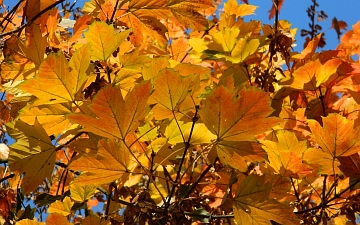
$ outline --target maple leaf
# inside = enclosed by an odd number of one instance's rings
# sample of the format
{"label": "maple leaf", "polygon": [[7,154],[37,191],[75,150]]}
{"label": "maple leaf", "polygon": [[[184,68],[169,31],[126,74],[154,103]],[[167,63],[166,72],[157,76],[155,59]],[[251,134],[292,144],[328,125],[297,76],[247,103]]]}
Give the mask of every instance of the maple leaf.
{"label": "maple leaf", "polygon": [[50,213],[57,213],[63,216],[67,216],[71,213],[71,209],[74,204],[75,203],[71,201],[70,197],[66,196],[62,201],[58,200],[51,204],[50,205],[47,212]]}
{"label": "maple leaf", "polygon": [[19,88],[36,96],[37,98],[35,105],[48,104],[52,104],[74,102],[77,94],[81,91],[84,84],[87,79],[86,71],[89,65],[90,55],[90,49],[88,46],[84,46],[75,53],[69,64],[61,51],[56,54],[52,54],[47,57],[41,65],[38,73],[34,79],[30,79],[19,85]]}
{"label": "maple leaf", "polygon": [[172,120],[170,124],[167,127],[164,134],[167,138],[168,139],[168,143],[174,145],[178,143],[182,143],[184,142],[183,138],[187,141],[189,137],[191,130],[192,130],[192,134],[191,139],[189,144],[194,145],[205,143],[211,143],[211,141],[216,139],[216,136],[211,133],[206,127],[204,124],[200,123],[196,123],[192,129],[192,123],[193,122],[185,123],[182,121],[178,121]]}
{"label": "maple leaf", "polygon": [[205,102],[205,108],[199,111],[201,119],[210,131],[217,135],[217,154],[221,161],[234,167],[242,171],[247,171],[247,162],[254,162],[265,161],[267,157],[264,151],[255,143],[249,143],[256,140],[255,135],[260,134],[268,130],[273,126],[280,122],[280,118],[267,117],[274,111],[270,106],[270,99],[266,93],[256,88],[244,88],[237,94],[222,86],[218,86],[207,98]]}
{"label": "maple leaf", "polygon": [[[153,80],[155,89],[154,93],[150,96],[149,103],[151,104],[158,103],[150,110],[155,113],[155,117],[158,119],[162,119],[167,117],[172,118],[175,111],[184,114],[181,104],[185,99],[192,92],[195,85],[199,81],[197,76],[191,76],[183,77],[177,72],[171,69],[165,69],[160,71],[158,76]],[[158,116],[156,115],[161,114]]]}
{"label": "maple leaf", "polygon": [[74,200],[79,202],[83,202],[91,198],[96,192],[97,187],[96,186],[92,184],[88,185],[81,185],[73,183],[70,186],[70,197]]}
{"label": "maple leaf", "polygon": [[54,166],[56,153],[49,137],[37,120],[35,120],[34,125],[29,125],[20,120],[19,120],[6,124],[7,130],[9,135],[17,141],[10,146],[10,151],[9,158],[11,170],[26,174],[22,181],[23,192],[28,193],[36,189],[36,187],[42,183],[45,178],[49,178],[51,176]]}
{"label": "maple leaf", "polygon": [[123,142],[119,142],[111,139],[112,140],[99,140],[98,151],[96,154],[83,154],[75,159],[68,167],[72,169],[77,171],[81,171],[85,174],[81,174],[73,183],[75,185],[99,185],[109,183],[121,178],[124,174],[128,173],[133,169],[136,164],[134,161],[133,157],[130,153],[130,151],[127,147]]}
{"label": "maple leaf", "polygon": [[241,17],[249,15],[254,14],[255,11],[257,7],[258,6],[248,5],[247,1],[246,4],[244,4],[238,5],[238,2],[235,0],[230,0],[225,3],[224,4],[224,13],[229,15],[234,15],[237,17]]}
{"label": "maple leaf", "polygon": [[323,127],[316,120],[308,120],[308,125],[310,128],[312,133],[311,138],[319,145],[320,149],[310,149],[304,153],[304,158],[309,164],[314,163],[320,166],[318,173],[328,174],[341,173],[338,167],[340,164],[337,157],[344,156],[349,156],[360,151],[360,127],[354,128],[354,121],[346,119],[346,118],[338,114],[329,114],[328,116],[323,118]]}
{"label": "maple leaf", "polygon": [[269,175],[259,176],[255,174],[251,174],[244,179],[237,188],[234,200],[234,215],[237,222],[241,224],[249,224],[270,225],[272,224],[271,220],[281,224],[297,224],[297,219],[291,208],[287,205],[281,203],[275,199],[270,197],[278,179]]}
{"label": "maple leaf", "polygon": [[315,91],[320,85],[324,83],[329,79],[331,75],[335,73],[341,63],[341,59],[334,59],[328,60],[325,64],[321,64],[320,60],[318,59],[314,61],[311,61],[300,67],[293,72],[293,76],[287,80],[281,81],[281,84],[292,87],[296,89],[300,89]]}
{"label": "maple leaf", "polygon": [[53,134],[56,136],[61,133],[68,127],[70,122],[65,116],[66,115],[71,113],[71,110],[61,104],[55,104],[53,105],[44,105],[36,106],[28,105],[21,109],[17,118],[28,124],[33,125],[36,119],[43,127],[49,136]]}
{"label": "maple leaf", "polygon": [[89,108],[94,114],[91,116],[83,114],[72,114],[66,116],[73,122],[83,126],[85,131],[93,132],[93,133],[104,137],[124,139],[130,133],[134,131],[140,124],[139,120],[142,120],[148,112],[148,108],[146,105],[148,99],[150,95],[151,87],[150,82],[144,82],[135,86],[132,91],[128,93],[124,100],[120,88],[109,85],[106,87],[100,90],[93,100]]}
{"label": "maple leaf", "polygon": [[277,141],[266,140],[260,141],[263,145],[263,147],[266,151],[268,155],[270,163],[270,166],[274,168],[276,172],[284,176],[289,176],[297,178],[302,175],[305,175],[312,172],[312,168],[305,164],[304,164],[302,159],[304,153],[307,149],[307,145],[306,141],[298,141],[295,134],[291,132],[283,130],[280,130],[275,133]]}
{"label": "maple leaf", "polygon": [[84,33],[86,39],[91,45],[91,60],[99,60],[106,61],[111,54],[119,47],[122,42],[124,42],[129,35],[132,30],[128,30],[115,34],[113,25],[109,25],[102,21],[96,21],[90,25],[88,31]]}
{"label": "maple leaf", "polygon": [[243,87],[238,94],[222,86],[218,86],[207,98],[205,102],[205,108],[199,111],[201,119],[212,133],[216,134],[219,141],[255,141],[255,135],[263,133],[281,121],[279,118],[271,117],[267,117],[274,111],[270,106],[270,99],[268,95],[259,89],[253,87],[249,88]]}

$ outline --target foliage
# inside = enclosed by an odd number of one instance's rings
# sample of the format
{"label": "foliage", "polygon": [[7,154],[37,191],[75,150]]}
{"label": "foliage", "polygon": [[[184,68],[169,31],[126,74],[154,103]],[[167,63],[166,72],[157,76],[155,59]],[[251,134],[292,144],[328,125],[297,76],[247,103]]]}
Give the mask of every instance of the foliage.
{"label": "foliage", "polygon": [[[279,10],[284,1],[274,1],[269,18],[275,17],[274,26],[256,21],[247,22],[245,18],[256,10],[256,6],[228,0],[220,16],[216,11],[221,1],[203,0],[90,0],[80,9],[65,1],[27,0],[18,2],[10,12],[4,7],[1,22],[2,28],[1,89],[5,93],[1,101],[1,133],[0,156],[4,165],[1,169],[0,209],[3,224],[43,224],[42,212],[47,212],[46,224],[271,224],[337,224],[356,223],[356,216],[360,209],[359,198],[360,167],[359,86],[360,75],[359,48],[360,21],[344,34],[336,50],[315,52],[326,43],[314,19],[317,13],[324,20],[327,14],[315,10],[319,5],[314,1],[308,12],[311,21],[310,30],[301,31],[309,39],[303,51],[295,53],[292,48],[296,31],[288,21],[278,19]],[[339,36],[347,24],[334,18],[333,26]],[[7,147],[5,133],[16,141]]]}

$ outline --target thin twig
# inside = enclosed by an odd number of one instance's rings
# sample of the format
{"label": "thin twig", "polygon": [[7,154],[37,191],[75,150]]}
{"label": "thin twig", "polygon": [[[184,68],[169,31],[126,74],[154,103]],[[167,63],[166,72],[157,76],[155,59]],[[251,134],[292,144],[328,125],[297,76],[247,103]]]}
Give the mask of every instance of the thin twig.
{"label": "thin twig", "polygon": [[32,18],[26,23],[11,31],[10,31],[3,33],[0,34],[0,38],[1,38],[8,35],[18,32],[22,31],[22,30],[33,22],[43,14],[49,10],[53,8],[57,5],[66,0],[60,0],[50,5],[42,10]]}

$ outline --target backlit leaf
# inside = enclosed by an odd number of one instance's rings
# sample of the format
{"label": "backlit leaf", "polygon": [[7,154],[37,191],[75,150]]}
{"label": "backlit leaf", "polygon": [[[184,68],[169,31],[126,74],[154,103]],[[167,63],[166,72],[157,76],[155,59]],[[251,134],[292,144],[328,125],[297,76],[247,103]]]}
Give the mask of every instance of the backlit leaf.
{"label": "backlit leaf", "polygon": [[74,201],[83,202],[89,199],[95,194],[97,186],[91,184],[89,185],[81,185],[73,183],[71,184],[70,185],[70,191],[71,195],[70,196]]}
{"label": "backlit leaf", "polygon": [[250,88],[244,88],[240,90],[239,94],[236,95],[226,88],[222,86],[220,86],[208,96],[205,102],[205,108],[199,111],[201,119],[212,133],[216,134],[219,140],[234,141],[251,141],[255,140],[255,135],[260,134],[268,130],[275,125],[280,122],[280,118],[268,117],[274,110],[270,107],[270,99],[266,93],[258,89],[252,87]]}
{"label": "backlit leaf", "polygon": [[338,59],[332,59],[323,64],[320,63],[319,59],[308,62],[303,66],[294,71],[292,78],[286,81],[282,82],[283,85],[287,85],[294,88],[299,89],[311,90],[313,91],[317,89],[322,83],[326,82],[329,77],[336,72],[338,68],[342,61]]}
{"label": "backlit leaf", "polygon": [[354,128],[354,120],[349,120],[342,116],[338,114],[329,114],[328,116],[323,118],[323,127],[317,121],[313,120],[308,120],[308,124],[312,132],[311,136],[315,142],[319,145],[320,149],[315,149],[305,152],[304,158],[309,164],[314,163],[319,165],[320,169],[319,173],[330,174],[336,173],[340,173],[340,170],[338,168],[339,164],[338,157],[343,156],[349,156],[356,153],[360,150],[360,127]]}
{"label": "backlit leaf", "polygon": [[118,142],[114,140],[101,140],[98,145],[99,149],[97,154],[84,154],[74,160],[68,167],[72,169],[77,171],[81,171],[85,174],[82,174],[75,180],[74,185],[99,185],[109,183],[121,178],[122,174],[130,172],[136,164],[128,149],[123,142]]}
{"label": "backlit leaf", "polygon": [[48,135],[36,119],[34,125],[29,125],[24,122],[18,120],[7,124],[8,134],[17,141],[10,146],[10,153],[9,158],[11,170],[26,174],[22,181],[23,192],[28,193],[34,190],[38,185],[42,183],[45,178],[49,178],[51,176],[54,166],[56,153]]}
{"label": "backlit leaf", "polygon": [[[83,82],[83,78],[76,72],[69,72],[68,63],[65,57],[62,52],[57,53],[49,55],[44,61],[39,68],[39,72],[34,79],[30,79],[24,82],[19,86],[22,90],[30,93],[34,95],[38,98],[36,102],[37,105],[44,104],[55,104],[60,103],[71,102],[75,100],[75,95],[78,91],[79,82]],[[79,71],[79,70],[84,70],[79,68],[83,65],[79,65],[72,69]],[[75,58],[79,56],[80,52],[79,54],[75,54]],[[87,54],[83,51],[84,57]],[[84,68],[87,68],[86,64],[86,62]]]}
{"label": "backlit leaf", "polygon": [[238,223],[243,224],[261,224],[271,225],[271,220],[281,224],[298,224],[295,214],[292,211],[286,204],[281,203],[275,199],[270,197],[271,193],[274,188],[276,179],[270,179],[265,176],[266,175],[260,176],[253,174],[248,176],[241,182],[236,191],[234,199],[234,213],[235,219]]}
{"label": "backlit leaf", "polygon": [[92,60],[99,60],[106,61],[111,54],[119,47],[122,42],[126,40],[131,31],[132,30],[128,30],[115,34],[113,25],[108,25],[104,22],[96,21],[89,26],[89,30],[85,33],[85,37],[87,41],[91,44],[91,48],[92,52],[91,57]]}
{"label": "backlit leaf", "polygon": [[64,201],[57,200],[53,203],[51,204],[50,205],[47,212],[50,213],[57,213],[63,216],[67,216],[71,213],[71,209],[74,204],[75,203],[71,201],[70,197],[66,197],[62,200]]}
{"label": "backlit leaf", "polygon": [[272,167],[280,174],[285,177],[290,176],[297,178],[300,174],[305,175],[308,173],[311,173],[312,169],[308,165],[304,164],[302,158],[304,153],[307,149],[306,141],[299,141],[294,133],[288,131],[282,130],[276,131],[276,137],[277,141],[265,140],[261,142],[269,157],[270,165]]}
{"label": "backlit leaf", "polygon": [[95,115],[91,116],[80,114],[73,114],[66,116],[72,121],[85,127],[84,130],[88,131],[101,136],[109,138],[118,138],[123,139],[131,132],[135,131],[139,124],[139,120],[142,120],[145,116],[148,110],[146,104],[150,93],[151,87],[149,82],[145,82],[135,86],[133,90],[125,96],[125,100],[123,97],[119,88],[109,85],[98,92],[89,108]]}

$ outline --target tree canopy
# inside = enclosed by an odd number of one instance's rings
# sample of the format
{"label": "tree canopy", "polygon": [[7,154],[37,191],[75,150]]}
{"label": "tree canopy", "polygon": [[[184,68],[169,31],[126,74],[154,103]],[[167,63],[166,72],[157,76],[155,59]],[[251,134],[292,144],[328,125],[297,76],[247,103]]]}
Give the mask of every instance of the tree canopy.
{"label": "tree canopy", "polygon": [[326,42],[318,21],[326,19],[326,14],[316,0],[309,1],[309,28],[300,31],[306,42],[303,50],[296,52],[293,47],[297,30],[289,21],[278,19],[283,0],[274,0],[268,16],[275,22],[271,24],[245,19],[258,8],[247,1],[179,0],[90,0],[78,9],[76,2],[45,0],[21,0],[10,9],[1,4],[1,60],[0,71],[2,92],[0,118],[0,206],[1,224],[37,225],[42,224],[116,224],[257,224],[262,225],[285,224],[355,224],[360,208],[360,62],[360,21],[347,31],[345,22],[334,18],[332,23],[340,41],[335,50],[321,51]]}

